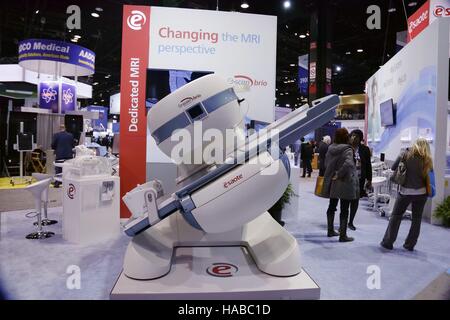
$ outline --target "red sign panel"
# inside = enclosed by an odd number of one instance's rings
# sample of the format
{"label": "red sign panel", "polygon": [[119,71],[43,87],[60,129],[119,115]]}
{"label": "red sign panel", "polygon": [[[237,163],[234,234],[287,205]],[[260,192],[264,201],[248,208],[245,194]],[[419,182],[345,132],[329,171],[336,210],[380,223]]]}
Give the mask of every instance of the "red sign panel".
{"label": "red sign panel", "polygon": [[428,1],[423,5],[412,15],[408,18],[408,36],[407,41],[409,42],[413,39],[429,25],[430,7],[430,1]]}
{"label": "red sign panel", "polygon": [[[120,114],[121,118],[120,133],[121,139],[120,162],[120,184],[121,198],[127,192],[133,189],[138,184],[144,183],[146,179],[146,129],[147,125],[146,116],[145,98],[146,92],[146,72],[148,64],[149,50],[150,14],[150,7],[146,6],[134,6],[124,5],[123,10],[122,44],[121,79],[121,99]],[[121,199],[121,217],[124,218],[131,215]]]}

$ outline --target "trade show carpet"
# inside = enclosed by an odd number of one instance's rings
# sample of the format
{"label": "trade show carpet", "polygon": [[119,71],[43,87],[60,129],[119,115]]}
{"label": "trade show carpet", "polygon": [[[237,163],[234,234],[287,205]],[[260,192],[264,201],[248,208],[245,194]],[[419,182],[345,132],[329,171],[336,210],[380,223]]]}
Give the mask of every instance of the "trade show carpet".
{"label": "trade show carpet", "polygon": [[[450,230],[423,222],[421,235],[415,251],[410,252],[403,249],[402,245],[410,224],[408,220],[403,220],[394,251],[387,251],[378,246],[387,226],[388,220],[369,210],[362,204],[355,221],[356,231],[349,230],[349,235],[355,237],[355,241],[351,243],[339,243],[336,238],[326,238],[326,211],[328,200],[313,196],[315,178],[300,178],[300,193],[298,198],[300,211],[297,217],[285,216],[286,227],[299,241],[303,267],[320,287],[322,299],[412,299],[429,285],[450,267]],[[1,213],[0,220],[0,283],[11,299],[108,299],[111,290],[122,268],[123,257],[130,238],[120,234],[114,239],[90,246],[82,246],[68,243],[62,239],[61,208],[52,208],[49,212],[50,218],[59,220],[58,224],[48,227],[48,231],[53,231],[57,234],[52,238],[41,240],[26,240],[25,235],[33,231],[32,220],[24,217],[30,210]],[[336,229],[338,226],[338,218],[336,217]]]}

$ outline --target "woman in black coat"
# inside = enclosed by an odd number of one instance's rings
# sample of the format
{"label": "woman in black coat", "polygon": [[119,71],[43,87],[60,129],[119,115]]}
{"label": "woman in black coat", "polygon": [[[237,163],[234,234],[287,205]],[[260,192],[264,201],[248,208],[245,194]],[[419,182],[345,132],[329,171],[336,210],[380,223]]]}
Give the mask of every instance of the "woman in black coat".
{"label": "woman in black coat", "polygon": [[334,215],[338,203],[340,200],[340,218],[339,241],[344,243],[355,240],[347,235],[347,227],[350,207],[352,207],[352,212],[356,201],[359,197],[359,186],[354,157],[353,149],[349,144],[349,135],[347,129],[341,128],[336,131],[334,143],[329,146],[325,162],[326,168],[324,176],[323,189],[323,196],[330,198],[329,207],[327,211],[328,225],[328,236],[332,236],[336,235],[333,227]]}

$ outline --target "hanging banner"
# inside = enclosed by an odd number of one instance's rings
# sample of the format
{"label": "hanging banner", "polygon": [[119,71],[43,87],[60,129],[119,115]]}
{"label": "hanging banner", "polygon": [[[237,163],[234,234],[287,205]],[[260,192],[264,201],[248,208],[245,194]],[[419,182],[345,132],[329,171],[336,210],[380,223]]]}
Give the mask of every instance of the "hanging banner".
{"label": "hanging banner", "polygon": [[302,96],[307,96],[308,94],[308,54],[306,54],[298,57],[298,87],[299,91]]}
{"label": "hanging banner", "polygon": [[19,64],[25,69],[41,73],[66,76],[86,76],[95,73],[95,53],[89,49],[70,43],[60,41],[43,39],[28,39],[19,42],[18,56]]}
{"label": "hanging banner", "polygon": [[60,111],[63,115],[64,114],[68,111],[74,111],[76,108],[76,87],[73,85],[65,83],[61,83],[61,96]]}
{"label": "hanging banner", "polygon": [[408,18],[408,36],[407,41],[409,42],[413,39],[438,18],[450,17],[450,0],[428,0],[414,13]]}
{"label": "hanging banner", "polygon": [[58,113],[59,109],[59,82],[43,82],[39,83],[39,107],[45,109],[51,110],[53,114],[54,113]]}

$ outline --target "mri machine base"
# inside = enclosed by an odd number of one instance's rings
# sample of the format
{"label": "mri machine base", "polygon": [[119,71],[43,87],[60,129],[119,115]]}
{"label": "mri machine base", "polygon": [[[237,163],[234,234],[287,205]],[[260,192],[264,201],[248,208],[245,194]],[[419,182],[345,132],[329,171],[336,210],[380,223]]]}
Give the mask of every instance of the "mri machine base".
{"label": "mri machine base", "polygon": [[244,299],[319,299],[320,289],[317,285],[301,267],[299,250],[297,241],[266,212],[237,230],[219,234],[207,234],[191,227],[179,213],[173,215],[153,227],[133,238],[129,245],[125,256],[124,269],[111,292],[111,299],[221,299],[225,298]]}

